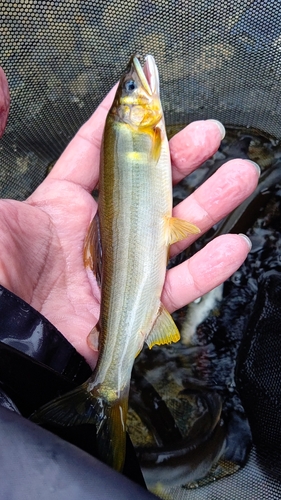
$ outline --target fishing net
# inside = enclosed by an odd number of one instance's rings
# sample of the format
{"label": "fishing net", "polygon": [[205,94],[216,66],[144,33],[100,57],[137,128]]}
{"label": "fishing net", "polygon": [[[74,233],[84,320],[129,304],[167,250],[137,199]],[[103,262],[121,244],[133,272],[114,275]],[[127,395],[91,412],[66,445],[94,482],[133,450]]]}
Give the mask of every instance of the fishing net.
{"label": "fishing net", "polygon": [[[82,0],[0,0],[1,22],[0,26],[1,42],[0,64],[8,77],[11,97],[11,109],[5,133],[0,143],[1,168],[0,173],[0,196],[23,200],[37,187],[78,129],[87,119],[120,76],[130,57],[134,52],[154,54],[160,73],[161,94],[167,125],[184,125],[195,119],[217,118],[226,125],[256,129],[277,142],[281,135],[280,69],[281,65],[281,2],[277,0],[226,0],[222,1],[186,0],[114,0],[86,2]],[[281,349],[280,340],[280,314],[276,304],[271,336],[255,335],[255,326],[246,338],[237,378],[242,400],[249,417],[255,445],[246,466],[233,475],[194,490],[179,488],[173,492],[173,498],[198,500],[256,498],[275,499],[281,498],[280,461],[281,412],[280,377]]]}

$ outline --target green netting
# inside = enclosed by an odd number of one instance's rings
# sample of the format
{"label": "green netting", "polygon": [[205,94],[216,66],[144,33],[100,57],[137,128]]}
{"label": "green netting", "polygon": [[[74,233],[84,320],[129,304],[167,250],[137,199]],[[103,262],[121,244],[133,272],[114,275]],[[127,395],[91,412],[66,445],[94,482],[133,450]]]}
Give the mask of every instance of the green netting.
{"label": "green netting", "polygon": [[[280,98],[281,62],[281,0],[170,0],[99,0],[88,2],[81,0],[0,0],[0,33],[1,39],[0,62],[8,78],[11,96],[11,110],[6,131],[0,143],[0,196],[25,199],[45,177],[48,166],[55,161],[83,122],[87,119],[120,76],[132,53],[153,53],[159,68],[162,98],[167,124],[185,124],[195,119],[217,118],[225,124],[255,128],[278,139],[281,135],[281,102]],[[267,472],[261,469],[254,449],[247,466],[237,474],[196,491],[180,491],[173,497],[200,500],[257,499],[277,499],[281,497],[281,484]],[[269,469],[274,467],[274,457],[269,458]]]}
{"label": "green netting", "polygon": [[1,63],[8,77],[12,103],[10,116],[6,132],[1,144],[1,163],[0,180],[1,196],[24,199],[44,177],[48,164],[56,159],[79,127],[89,116],[120,75],[133,52],[153,53],[160,70],[162,97],[167,123],[187,123],[191,120],[210,117],[219,119],[225,124],[250,126],[280,137],[280,72],[281,44],[280,40],[281,12],[280,2],[275,0],[236,1],[187,1],[181,0],[128,1],[122,0],[86,2],[77,0],[46,1],[42,0],[0,1]]}

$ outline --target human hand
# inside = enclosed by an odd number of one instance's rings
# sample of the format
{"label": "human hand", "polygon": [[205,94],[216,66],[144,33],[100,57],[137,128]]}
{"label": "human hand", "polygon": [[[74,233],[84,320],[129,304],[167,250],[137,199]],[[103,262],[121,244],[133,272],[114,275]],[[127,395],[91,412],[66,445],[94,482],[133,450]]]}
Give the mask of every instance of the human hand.
{"label": "human hand", "polygon": [[9,91],[7,79],[4,72],[2,68],[0,66],[0,137],[1,137],[4,131],[6,124],[8,116],[9,111],[10,101]]}
{"label": "human hand", "polygon": [[[113,88],[93,115],[81,128],[68,146],[44,181],[26,201],[0,200],[0,283],[30,304],[52,322],[93,367],[97,358],[86,342],[87,335],[98,321],[100,294],[94,276],[85,269],[83,262],[83,246],[88,227],[97,209],[97,205],[91,194],[98,181],[100,147],[105,119],[117,88]],[[242,264],[250,249],[247,240],[238,235],[229,234],[218,237],[190,259],[167,272],[162,301],[170,312],[194,300],[225,280]],[[190,196],[176,207],[173,215],[197,225],[203,233],[231,211],[253,192],[258,182],[258,171],[250,161],[236,159],[229,161]],[[218,149],[221,139],[220,129],[215,122],[208,120],[191,123],[170,141],[174,181],[178,182],[197,167]],[[175,254],[192,243],[199,236],[191,236],[171,247],[171,255]]]}

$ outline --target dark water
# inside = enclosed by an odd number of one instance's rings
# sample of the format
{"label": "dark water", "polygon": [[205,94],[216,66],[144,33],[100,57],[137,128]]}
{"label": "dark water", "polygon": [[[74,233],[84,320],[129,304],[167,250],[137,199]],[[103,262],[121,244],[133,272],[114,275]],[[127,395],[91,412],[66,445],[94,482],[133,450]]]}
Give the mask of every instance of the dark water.
{"label": "dark water", "polygon": [[[281,271],[281,227],[280,223],[281,197],[281,170],[280,166],[281,148],[279,142],[261,135],[255,131],[229,129],[218,152],[193,173],[174,188],[174,204],[178,203],[191,193],[226,161],[239,157],[252,159],[260,165],[262,173],[259,186],[253,196],[232,214],[206,234],[169,264],[173,266],[184,260],[201,248],[216,235],[228,232],[245,232],[252,241],[252,250],[241,268],[212,295],[202,298],[198,304],[192,304],[175,313],[174,318],[182,334],[182,339],[179,343],[168,346],[155,347],[151,350],[145,348],[136,361],[132,380],[131,407],[129,418],[129,431],[152,489],[164,498],[171,486],[186,484],[186,488],[194,488],[233,473],[246,463],[252,443],[252,434],[237,383],[237,362],[241,343],[246,334],[250,319],[253,314],[256,297],[263,277],[270,270]],[[219,425],[222,438],[214,441],[214,434]],[[174,484],[171,478],[177,466],[180,473]],[[165,465],[157,463],[162,455],[169,458]],[[206,466],[206,455],[209,449],[209,454]],[[194,468],[198,469],[198,475],[194,474]],[[201,442],[205,445],[200,453]],[[172,129],[170,135],[177,131]]]}

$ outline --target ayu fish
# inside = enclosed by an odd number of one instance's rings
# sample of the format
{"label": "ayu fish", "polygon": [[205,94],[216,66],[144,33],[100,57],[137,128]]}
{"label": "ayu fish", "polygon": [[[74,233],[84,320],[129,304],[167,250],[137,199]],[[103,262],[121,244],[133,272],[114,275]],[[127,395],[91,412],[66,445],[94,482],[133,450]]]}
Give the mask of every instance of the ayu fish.
{"label": "ayu fish", "polygon": [[132,57],[126,71],[121,79],[111,108],[106,119],[101,154],[98,212],[92,223],[85,243],[84,260],[86,265],[91,266],[101,287],[101,312],[97,327],[99,334],[99,358],[93,374],[83,385],[39,409],[31,418],[40,424],[49,422],[62,426],[93,424],[93,430],[96,434],[98,458],[117,470],[122,470],[125,455],[126,421],[130,380],[134,360],[146,341],[150,348],[155,344],[163,344],[178,341],[180,336],[174,321],[160,300],[165,278],[169,246],[193,233],[199,233],[199,228],[185,221],[172,217],[172,188],[170,156],[159,92],[158,71],[153,57],[148,55],[143,69],[137,56]]}

